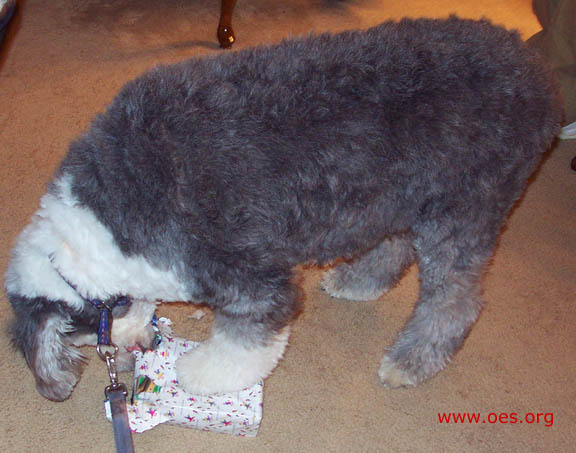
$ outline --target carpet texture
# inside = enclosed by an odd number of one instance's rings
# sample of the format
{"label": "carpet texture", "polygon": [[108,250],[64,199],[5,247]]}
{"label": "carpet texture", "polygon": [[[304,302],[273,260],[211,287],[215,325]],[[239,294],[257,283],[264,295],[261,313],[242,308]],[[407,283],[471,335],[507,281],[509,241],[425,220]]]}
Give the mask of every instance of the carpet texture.
{"label": "carpet texture", "polygon": [[[165,426],[135,436],[136,452],[262,452],[489,451],[573,451],[576,444],[576,359],[576,174],[570,170],[570,161],[576,154],[576,140],[559,142],[548,157],[509,220],[485,280],[485,310],[461,351],[443,373],[418,388],[392,391],[382,388],[376,377],[379,361],[410,313],[418,294],[417,270],[414,266],[396,288],[375,302],[348,302],[329,299],[319,288],[319,270],[300,269],[305,294],[304,311],[294,325],[290,346],[278,370],[265,383],[263,420],[258,438],[248,439]],[[22,0],[0,50],[0,269],[5,270],[13,241],[37,207],[45,185],[71,141],[110,100],[125,82],[157,64],[221,52],[214,37],[220,8],[218,0]],[[8,452],[113,452],[112,427],[104,417],[102,401],[107,379],[105,367],[93,350],[85,349],[91,360],[71,399],[57,404],[40,397],[22,357],[11,349],[5,327],[12,316],[3,293],[0,314],[1,393],[0,450]],[[290,35],[368,27],[387,19],[408,16],[444,17],[452,12],[470,18],[488,17],[500,24],[519,29],[526,39],[540,29],[528,0],[340,0],[239,0],[232,22],[238,39],[232,51],[260,44],[274,43]],[[198,340],[206,337],[211,316],[200,321],[190,318],[191,308],[181,304],[161,306],[160,315],[171,317],[178,335]],[[439,413],[481,414],[478,422],[440,423]],[[123,373],[121,379],[130,383],[131,375]]]}

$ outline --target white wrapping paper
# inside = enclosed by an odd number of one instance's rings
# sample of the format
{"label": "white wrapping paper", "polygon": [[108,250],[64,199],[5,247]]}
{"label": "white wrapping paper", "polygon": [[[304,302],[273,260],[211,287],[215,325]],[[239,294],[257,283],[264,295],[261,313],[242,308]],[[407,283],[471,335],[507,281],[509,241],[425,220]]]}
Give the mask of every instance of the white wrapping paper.
{"label": "white wrapping paper", "polygon": [[252,387],[238,392],[208,396],[189,394],[179,388],[174,367],[177,358],[200,344],[180,338],[172,334],[170,327],[171,321],[165,318],[160,318],[157,323],[163,338],[156,350],[144,353],[134,352],[136,358],[134,387],[132,400],[128,408],[131,430],[136,433],[141,433],[162,423],[166,423],[208,431],[251,437],[256,436],[262,416],[262,394],[263,386],[262,381]]}

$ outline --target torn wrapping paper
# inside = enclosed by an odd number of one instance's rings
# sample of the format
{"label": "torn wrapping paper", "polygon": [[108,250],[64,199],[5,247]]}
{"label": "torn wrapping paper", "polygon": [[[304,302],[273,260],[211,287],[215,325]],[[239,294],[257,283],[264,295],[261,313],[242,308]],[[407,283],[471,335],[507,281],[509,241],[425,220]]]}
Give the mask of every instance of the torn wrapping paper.
{"label": "torn wrapping paper", "polygon": [[141,433],[162,423],[174,424],[201,430],[251,437],[256,436],[262,416],[262,394],[263,386],[262,381],[248,389],[233,393],[204,396],[186,393],[179,387],[175,371],[175,363],[177,358],[201,344],[180,338],[172,334],[170,327],[171,321],[161,317],[158,321],[158,327],[162,336],[162,340],[155,350],[144,353],[138,351],[134,352],[136,357],[134,386],[132,400],[128,408],[131,430],[136,433]]}

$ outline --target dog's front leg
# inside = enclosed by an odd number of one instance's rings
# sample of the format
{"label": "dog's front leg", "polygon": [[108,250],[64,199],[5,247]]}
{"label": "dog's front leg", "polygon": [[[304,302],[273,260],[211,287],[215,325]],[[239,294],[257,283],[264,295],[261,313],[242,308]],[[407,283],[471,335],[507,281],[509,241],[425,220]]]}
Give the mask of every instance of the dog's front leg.
{"label": "dog's front leg", "polygon": [[279,330],[268,329],[262,324],[249,319],[241,319],[216,312],[212,334],[208,340],[197,348],[187,353],[176,362],[176,370],[179,383],[187,392],[207,395],[240,390],[252,386],[269,375],[282,357],[289,338],[289,326],[285,326]]}
{"label": "dog's front leg", "polygon": [[289,323],[298,311],[298,288],[291,283],[291,274],[282,272],[273,273],[265,270],[226,288],[220,287],[223,302],[211,304],[214,311],[214,320],[211,337],[198,347],[182,356],[176,363],[176,371],[179,382],[187,392],[202,394],[209,394],[236,391],[252,386],[269,375],[282,357],[289,338]]}

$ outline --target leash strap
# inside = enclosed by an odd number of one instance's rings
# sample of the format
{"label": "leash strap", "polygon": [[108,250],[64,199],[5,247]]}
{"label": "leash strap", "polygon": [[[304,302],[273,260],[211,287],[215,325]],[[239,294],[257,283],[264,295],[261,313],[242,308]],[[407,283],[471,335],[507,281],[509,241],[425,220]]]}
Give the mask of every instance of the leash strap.
{"label": "leash strap", "polygon": [[107,390],[106,395],[107,397],[106,404],[111,416],[114,432],[116,449],[117,453],[133,453],[134,450],[131,430],[129,424],[129,419],[126,404],[126,391],[125,387],[119,387],[116,389]]}
{"label": "leash strap", "polygon": [[115,360],[119,350],[118,346],[111,342],[112,311],[114,307],[124,305],[130,301],[127,297],[121,296],[112,298],[105,302],[97,299],[87,299],[78,292],[77,287],[64,277],[54,264],[53,256],[49,257],[55,270],[63,280],[67,284],[77,293],[79,297],[99,310],[99,317],[97,351],[100,358],[106,363],[111,384],[105,390],[106,401],[105,406],[107,413],[112,420],[117,453],[134,453],[132,437],[126,403],[127,390],[125,384],[118,382]]}
{"label": "leash strap", "polygon": [[[119,350],[118,346],[110,341],[109,329],[110,329],[111,310],[104,304],[101,304],[106,308],[100,308],[101,311],[101,324],[99,328],[99,338],[97,348],[97,352],[100,358],[106,363],[110,380],[110,384],[105,390],[105,407],[108,415],[111,420],[113,425],[116,448],[117,453],[133,453],[134,450],[126,403],[127,390],[125,384],[119,382],[115,363],[115,359]],[[108,344],[101,343],[100,337],[103,341],[108,341]],[[101,338],[100,329],[105,334]],[[103,316],[102,312],[108,312]]]}
{"label": "leash strap", "polygon": [[113,299],[107,303],[97,300],[92,299],[87,301],[99,310],[99,315],[100,315],[98,327],[98,345],[111,345],[110,334],[112,315],[112,309],[116,306],[126,305],[128,302],[128,298],[123,296]]}

